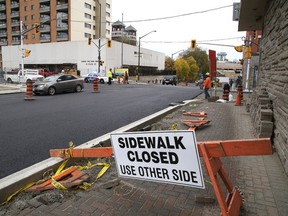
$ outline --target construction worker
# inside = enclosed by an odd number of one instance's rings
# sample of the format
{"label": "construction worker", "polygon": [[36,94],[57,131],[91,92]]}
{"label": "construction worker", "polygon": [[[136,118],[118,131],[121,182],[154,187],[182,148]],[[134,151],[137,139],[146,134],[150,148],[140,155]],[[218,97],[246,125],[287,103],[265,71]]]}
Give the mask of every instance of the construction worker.
{"label": "construction worker", "polygon": [[110,68],[108,72],[108,84],[111,85],[112,77],[113,76],[112,73],[112,69]]}
{"label": "construction worker", "polygon": [[205,99],[211,98],[210,97],[209,90],[211,87],[210,74],[208,71],[206,74],[206,78],[204,82],[204,87]]}

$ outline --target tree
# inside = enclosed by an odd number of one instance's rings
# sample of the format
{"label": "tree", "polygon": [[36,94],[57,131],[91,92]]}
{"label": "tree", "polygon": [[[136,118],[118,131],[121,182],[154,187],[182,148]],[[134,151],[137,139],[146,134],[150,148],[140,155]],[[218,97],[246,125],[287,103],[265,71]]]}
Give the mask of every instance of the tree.
{"label": "tree", "polygon": [[197,66],[198,64],[199,70],[197,76],[204,75],[205,73],[209,71],[209,63],[208,56],[205,50],[200,49],[199,47],[195,47],[197,48],[193,51],[190,49],[188,49],[181,54],[181,57],[184,59],[189,59],[187,58],[192,57],[196,60]]}
{"label": "tree", "polygon": [[189,81],[195,81],[196,77],[197,79],[199,68],[195,59],[191,56],[192,57],[188,57],[186,60],[186,61],[188,64],[189,65],[189,69],[190,69],[188,73],[188,77],[187,75]]}
{"label": "tree", "polygon": [[165,70],[172,71],[174,68],[174,61],[171,57],[167,56],[165,58]]}
{"label": "tree", "polygon": [[189,65],[186,60],[185,60],[182,58],[178,58],[175,62],[174,66],[175,66],[177,78],[179,80],[183,80],[187,81],[188,80],[188,76],[190,69]]}

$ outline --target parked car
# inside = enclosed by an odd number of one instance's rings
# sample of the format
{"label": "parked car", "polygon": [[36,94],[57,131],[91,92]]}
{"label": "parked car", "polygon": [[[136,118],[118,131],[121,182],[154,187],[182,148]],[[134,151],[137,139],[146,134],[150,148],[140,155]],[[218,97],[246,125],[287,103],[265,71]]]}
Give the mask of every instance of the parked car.
{"label": "parked car", "polygon": [[40,94],[46,94],[53,95],[57,93],[66,92],[73,92],[73,91],[77,92],[81,92],[81,91],[84,87],[84,82],[83,78],[79,78],[76,76],[69,74],[61,74],[57,75],[54,75],[46,77],[43,81],[33,83],[33,93],[37,95]]}
{"label": "parked car", "polygon": [[89,73],[88,75],[84,77],[84,81],[87,83],[91,82],[95,82],[93,81],[97,78],[99,79],[99,83],[104,84],[104,83],[108,83],[108,79],[109,81],[108,77],[103,75],[99,73],[93,72],[94,73]]}
{"label": "parked car", "polygon": [[162,83],[164,86],[164,84],[169,85],[167,84],[175,85],[176,87],[177,84],[176,75],[166,75],[168,76],[164,76]]}

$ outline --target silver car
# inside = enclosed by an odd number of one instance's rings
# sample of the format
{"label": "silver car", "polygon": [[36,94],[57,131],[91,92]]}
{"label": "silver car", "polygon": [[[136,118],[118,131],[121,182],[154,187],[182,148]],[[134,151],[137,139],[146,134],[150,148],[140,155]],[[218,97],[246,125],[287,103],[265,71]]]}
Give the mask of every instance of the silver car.
{"label": "silver car", "polygon": [[69,74],[57,74],[59,75],[50,76],[44,79],[43,81],[39,82],[35,82],[33,85],[33,93],[37,95],[42,94],[46,94],[53,95],[57,93],[68,92],[81,92],[81,91],[84,87],[84,82],[83,78],[79,78],[76,76]]}

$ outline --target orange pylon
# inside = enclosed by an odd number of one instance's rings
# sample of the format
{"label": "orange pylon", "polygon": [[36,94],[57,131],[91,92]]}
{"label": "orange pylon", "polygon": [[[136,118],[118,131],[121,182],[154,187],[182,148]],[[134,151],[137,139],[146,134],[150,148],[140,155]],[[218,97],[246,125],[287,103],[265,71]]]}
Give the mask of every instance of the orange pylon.
{"label": "orange pylon", "polygon": [[241,106],[241,97],[240,93],[238,93],[236,99],[235,106]]}

